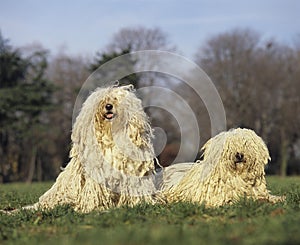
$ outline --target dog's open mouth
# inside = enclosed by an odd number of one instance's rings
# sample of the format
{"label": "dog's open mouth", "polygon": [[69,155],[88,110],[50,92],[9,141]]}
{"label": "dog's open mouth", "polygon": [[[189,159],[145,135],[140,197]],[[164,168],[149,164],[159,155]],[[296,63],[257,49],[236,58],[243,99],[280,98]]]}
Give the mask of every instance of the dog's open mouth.
{"label": "dog's open mouth", "polygon": [[109,120],[113,119],[115,115],[113,112],[108,112],[106,113],[105,113],[104,117]]}

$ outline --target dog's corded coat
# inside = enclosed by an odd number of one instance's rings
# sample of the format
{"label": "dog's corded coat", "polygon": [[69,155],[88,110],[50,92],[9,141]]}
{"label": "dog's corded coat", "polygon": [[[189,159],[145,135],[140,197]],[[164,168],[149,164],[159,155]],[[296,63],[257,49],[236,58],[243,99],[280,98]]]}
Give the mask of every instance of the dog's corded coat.
{"label": "dog's corded coat", "polygon": [[72,141],[72,148],[70,152],[70,161],[64,170],[60,173],[51,189],[41,196],[38,203],[25,208],[51,208],[63,204],[69,204],[77,211],[86,213],[95,210],[100,210],[123,205],[133,205],[142,201],[154,203],[154,197],[155,187],[153,181],[154,161],[155,157],[152,142],[153,134],[147,116],[143,110],[141,100],[137,98],[133,91],[133,87],[130,85],[121,87],[99,88],[87,98],[74,124],[71,137]]}
{"label": "dog's corded coat", "polygon": [[160,186],[164,197],[168,202],[185,201],[199,203],[203,203],[209,206],[219,206],[232,203],[243,197],[250,198],[257,200],[265,200],[271,202],[276,202],[284,200],[284,197],[271,195],[267,188],[264,169],[270,158],[268,150],[262,139],[251,130],[238,128],[225,132],[223,132],[212,138],[201,148],[204,152],[202,156],[202,160],[195,163],[176,164],[172,166],[165,168]]}

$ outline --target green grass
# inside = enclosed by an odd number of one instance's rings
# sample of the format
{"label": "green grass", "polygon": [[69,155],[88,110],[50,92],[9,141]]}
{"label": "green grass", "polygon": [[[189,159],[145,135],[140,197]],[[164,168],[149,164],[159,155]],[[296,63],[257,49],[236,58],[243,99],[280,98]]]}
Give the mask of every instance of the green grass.
{"label": "green grass", "polygon": [[[268,177],[268,185],[274,194],[283,194],[287,196],[287,202],[273,205],[268,203],[257,202],[249,200],[241,200],[235,204],[216,209],[206,208],[201,205],[195,205],[187,203],[178,203],[170,205],[153,205],[142,204],[133,208],[126,207],[110,210],[106,212],[94,212],[86,215],[75,213],[69,206],[62,206],[50,211],[23,211],[15,215],[0,214],[0,244],[109,244],[236,244],[300,244],[300,177],[281,178],[277,177]],[[31,185],[19,184],[0,185],[0,209],[11,207],[17,207],[35,202],[40,195],[51,186],[51,183],[40,183]]]}

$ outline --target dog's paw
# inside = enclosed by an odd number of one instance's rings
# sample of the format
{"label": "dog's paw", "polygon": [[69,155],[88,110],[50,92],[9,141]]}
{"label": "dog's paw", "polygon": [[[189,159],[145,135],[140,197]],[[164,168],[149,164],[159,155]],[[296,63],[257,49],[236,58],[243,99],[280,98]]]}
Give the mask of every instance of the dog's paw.
{"label": "dog's paw", "polygon": [[286,199],[286,197],[284,196],[280,196],[270,195],[269,197],[269,201],[272,203],[284,202]]}

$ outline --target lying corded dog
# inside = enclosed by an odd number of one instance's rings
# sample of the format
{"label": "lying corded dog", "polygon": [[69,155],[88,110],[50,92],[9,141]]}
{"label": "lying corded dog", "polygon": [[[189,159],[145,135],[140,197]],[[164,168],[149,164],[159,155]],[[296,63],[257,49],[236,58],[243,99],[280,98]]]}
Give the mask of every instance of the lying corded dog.
{"label": "lying corded dog", "polygon": [[271,195],[267,189],[264,169],[270,158],[268,150],[262,139],[251,130],[238,128],[225,132],[223,132],[212,138],[203,146],[204,153],[201,160],[196,163],[191,163],[175,164],[164,169],[159,185],[164,197],[168,202],[181,201],[186,201],[198,203],[204,203],[208,206],[220,206],[225,204],[232,203],[242,197],[251,198],[257,200],[265,200],[271,202],[283,201],[284,197]]}

